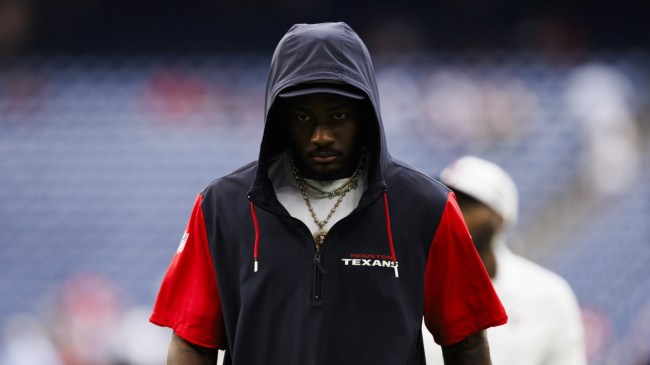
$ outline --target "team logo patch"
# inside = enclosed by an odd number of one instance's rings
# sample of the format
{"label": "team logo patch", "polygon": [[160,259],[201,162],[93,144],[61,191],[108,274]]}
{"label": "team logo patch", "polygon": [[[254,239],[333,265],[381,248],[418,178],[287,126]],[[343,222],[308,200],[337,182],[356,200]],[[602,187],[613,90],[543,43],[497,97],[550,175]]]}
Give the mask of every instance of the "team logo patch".
{"label": "team logo patch", "polygon": [[342,261],[345,266],[356,266],[370,268],[393,268],[395,272],[395,276],[398,277],[398,262],[393,260],[391,256],[387,255],[375,254],[363,254],[351,253],[348,258],[341,258]]}
{"label": "team logo patch", "polygon": [[186,243],[189,237],[189,233],[187,232],[186,231],[183,235],[177,250],[177,252],[181,252],[183,250]]}

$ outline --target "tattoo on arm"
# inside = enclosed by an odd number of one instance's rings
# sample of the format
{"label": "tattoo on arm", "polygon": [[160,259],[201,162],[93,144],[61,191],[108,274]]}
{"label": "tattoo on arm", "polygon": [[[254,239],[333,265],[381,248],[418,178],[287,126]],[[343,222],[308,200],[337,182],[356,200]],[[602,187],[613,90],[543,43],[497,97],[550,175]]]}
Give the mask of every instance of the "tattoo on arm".
{"label": "tattoo on arm", "polygon": [[216,365],[218,354],[218,350],[216,349],[207,348],[190,343],[174,333],[168,349],[167,365]]}
{"label": "tattoo on arm", "polygon": [[492,365],[491,361],[488,342],[485,331],[482,331],[469,336],[457,343],[449,346],[443,346],[442,349],[444,361],[445,365]]}

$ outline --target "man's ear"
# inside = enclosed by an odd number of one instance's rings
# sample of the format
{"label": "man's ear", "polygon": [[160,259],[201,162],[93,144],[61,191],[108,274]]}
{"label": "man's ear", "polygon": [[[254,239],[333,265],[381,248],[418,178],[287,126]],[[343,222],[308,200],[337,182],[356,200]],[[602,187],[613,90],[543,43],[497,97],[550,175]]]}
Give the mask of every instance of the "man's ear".
{"label": "man's ear", "polygon": [[494,228],[495,230],[495,234],[503,230],[505,221],[501,216],[496,213],[492,211],[493,214],[490,215],[489,222]]}

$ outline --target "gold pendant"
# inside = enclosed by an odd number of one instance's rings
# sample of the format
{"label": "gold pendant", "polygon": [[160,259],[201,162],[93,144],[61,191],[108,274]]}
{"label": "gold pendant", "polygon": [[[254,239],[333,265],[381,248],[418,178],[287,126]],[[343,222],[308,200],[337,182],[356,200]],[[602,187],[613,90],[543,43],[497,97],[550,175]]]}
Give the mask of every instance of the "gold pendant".
{"label": "gold pendant", "polygon": [[327,232],[325,229],[321,229],[313,235],[316,251],[319,252],[322,245],[327,234]]}

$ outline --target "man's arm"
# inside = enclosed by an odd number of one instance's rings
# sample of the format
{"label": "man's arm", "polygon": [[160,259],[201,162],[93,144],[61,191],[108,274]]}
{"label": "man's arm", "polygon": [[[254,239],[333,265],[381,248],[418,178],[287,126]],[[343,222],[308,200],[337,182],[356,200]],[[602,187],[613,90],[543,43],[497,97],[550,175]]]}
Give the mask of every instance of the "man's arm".
{"label": "man's arm", "polygon": [[214,365],[217,363],[218,355],[218,349],[207,348],[190,343],[179,336],[174,332],[168,349],[167,365]]}
{"label": "man's arm", "polygon": [[449,346],[442,346],[442,351],[445,365],[492,365],[491,361],[488,341],[485,331],[481,331],[467,337],[459,342]]}

